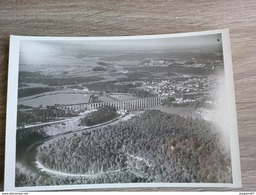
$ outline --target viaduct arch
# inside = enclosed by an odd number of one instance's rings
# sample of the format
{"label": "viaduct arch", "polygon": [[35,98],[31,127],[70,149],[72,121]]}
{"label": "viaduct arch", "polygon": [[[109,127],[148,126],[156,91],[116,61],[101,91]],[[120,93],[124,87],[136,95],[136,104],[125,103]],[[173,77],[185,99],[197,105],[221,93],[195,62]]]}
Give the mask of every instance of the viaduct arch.
{"label": "viaduct arch", "polygon": [[108,106],[112,106],[116,108],[117,109],[128,110],[139,110],[147,108],[153,107],[162,103],[163,100],[167,99],[167,97],[151,97],[147,98],[143,98],[126,100],[114,101],[105,102],[91,103],[78,104],[64,105],[60,105],[56,107],[63,110],[72,111],[83,110],[91,110],[100,107]]}

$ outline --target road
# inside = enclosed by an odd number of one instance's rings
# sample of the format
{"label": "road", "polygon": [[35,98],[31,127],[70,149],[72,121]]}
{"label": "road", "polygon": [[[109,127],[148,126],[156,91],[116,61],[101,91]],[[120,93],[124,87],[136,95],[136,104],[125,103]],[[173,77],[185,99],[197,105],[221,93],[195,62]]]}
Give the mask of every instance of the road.
{"label": "road", "polygon": [[[60,139],[65,137],[67,138],[73,136],[74,132],[75,133],[79,134],[83,132],[95,130],[99,128],[103,128],[109,125],[113,125],[117,124],[122,121],[127,120],[136,115],[137,114],[131,113],[127,113],[129,114],[125,114],[120,117],[110,121],[90,127],[81,129],[76,129],[72,131],[65,132],[52,136],[36,142],[30,145],[27,149],[24,154],[22,163],[27,167],[33,166],[30,171],[37,170],[38,173],[40,173],[40,171],[36,165],[35,155],[33,159],[33,161],[29,156],[30,153],[34,153],[34,151],[36,156],[36,152],[35,151],[37,147],[44,144],[48,144],[52,142],[57,139]],[[30,159],[34,162],[28,162],[28,159]],[[140,112],[136,113],[139,114],[139,113]]]}
{"label": "road", "polygon": [[70,118],[62,119],[64,120],[54,121],[48,122],[36,124],[26,125],[25,124],[24,129],[34,127],[36,127],[48,125],[55,124],[59,123],[72,121],[77,120],[82,118],[87,114],[91,113],[92,112],[96,110],[92,110],[90,111],[85,111],[85,112],[80,114],[77,116]]}
{"label": "road", "polygon": [[35,127],[43,126],[48,125],[55,124],[63,122],[66,122],[71,120],[73,119],[68,118],[70,119],[64,119],[59,121],[55,121],[43,123],[30,125],[25,125],[23,128],[25,129]]}
{"label": "road", "polygon": [[96,178],[104,174],[116,172],[118,172],[121,170],[116,170],[103,172],[99,172],[94,174],[74,174],[62,172],[50,169],[45,167],[38,161],[36,161],[36,165],[39,170],[40,168],[40,171],[57,176],[68,177],[73,177],[82,178],[80,177],[87,178]]}
{"label": "road", "polygon": [[92,126],[93,127],[84,127],[78,128],[74,130],[66,132],[61,133],[53,136],[49,138],[42,141],[42,142],[46,144],[52,142],[53,140],[60,139],[65,137],[67,138],[73,136],[74,132],[75,133],[79,135],[83,133],[82,132],[90,131],[95,130],[99,128],[103,128],[108,126],[111,125],[115,125],[122,121],[128,120],[129,119],[138,114],[140,113],[138,112],[137,114],[131,113],[125,114],[119,117],[107,122]]}

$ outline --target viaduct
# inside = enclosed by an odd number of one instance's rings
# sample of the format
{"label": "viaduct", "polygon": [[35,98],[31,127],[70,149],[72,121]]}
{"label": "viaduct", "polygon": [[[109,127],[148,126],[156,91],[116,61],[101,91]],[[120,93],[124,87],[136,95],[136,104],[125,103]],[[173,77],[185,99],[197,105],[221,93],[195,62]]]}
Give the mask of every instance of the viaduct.
{"label": "viaduct", "polygon": [[117,109],[128,110],[139,110],[148,108],[153,107],[162,103],[163,100],[167,99],[167,97],[151,97],[147,98],[143,98],[126,100],[114,101],[105,102],[91,103],[76,104],[66,105],[60,105],[56,107],[63,110],[71,111],[84,110],[91,110],[99,107],[108,106],[112,106],[116,108]]}

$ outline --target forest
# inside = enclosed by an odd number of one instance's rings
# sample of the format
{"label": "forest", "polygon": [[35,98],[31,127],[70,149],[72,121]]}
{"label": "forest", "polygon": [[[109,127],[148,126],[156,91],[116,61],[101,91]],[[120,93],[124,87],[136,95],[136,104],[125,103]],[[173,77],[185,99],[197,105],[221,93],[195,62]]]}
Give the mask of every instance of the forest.
{"label": "forest", "polygon": [[146,76],[147,72],[155,73],[151,75],[150,74],[150,78],[154,78],[155,77],[159,78],[159,75],[163,76],[168,75],[173,75],[173,73],[185,74],[190,75],[209,75],[216,74],[219,70],[219,68],[223,69],[223,67],[218,66],[218,68],[212,69],[208,67],[203,68],[199,67],[188,66],[174,65],[169,65],[168,67],[158,66],[133,66],[125,67],[125,69],[130,71],[131,72],[139,72],[142,76],[142,74]]}
{"label": "forest", "polygon": [[20,160],[24,155],[29,146],[48,137],[49,137],[43,130],[37,127],[33,128],[31,128],[28,130],[23,128],[17,129],[16,138],[16,159]]}
{"label": "forest", "polygon": [[38,122],[43,123],[41,122],[46,122],[54,120],[56,120],[56,118],[63,117],[70,117],[75,116],[78,114],[70,111],[66,111],[61,109],[59,109],[53,106],[48,106],[45,108],[40,107],[36,108],[32,108],[28,111],[24,111],[18,110],[17,115],[17,126],[19,127],[24,125],[31,124]]}
{"label": "forest", "polygon": [[155,96],[155,95],[149,92],[142,89],[136,88],[141,85],[137,85],[129,83],[122,83],[115,81],[111,81],[107,82],[98,82],[86,84],[83,84],[83,86],[88,88],[89,90],[93,90],[107,93],[111,92],[112,93],[130,93],[142,98],[151,97]]}
{"label": "forest", "polygon": [[104,80],[104,78],[99,76],[81,77],[70,77],[64,78],[66,77],[56,78],[52,76],[47,76],[43,75],[38,72],[33,72],[19,71],[19,83],[41,83],[50,86],[59,86],[68,85],[79,84],[84,83],[97,81],[102,80]]}
{"label": "forest", "polygon": [[107,71],[107,69],[103,67],[99,66],[93,68],[90,70],[95,71]]}
{"label": "forest", "polygon": [[103,107],[99,107],[97,111],[91,113],[85,117],[81,119],[81,125],[86,126],[90,126],[102,123],[109,121],[113,119],[117,116],[116,108],[111,106],[105,106]]}
{"label": "forest", "polygon": [[[232,183],[231,163],[229,151],[225,149],[224,143],[215,127],[212,123],[202,120],[182,117],[177,115],[169,114],[154,110],[150,110],[143,113],[139,116],[115,125],[83,132],[78,134],[74,133],[72,137],[63,137],[44,144],[38,147],[36,159],[46,167],[58,171],[75,174],[87,174],[89,177],[54,177],[50,176],[45,173],[40,174],[35,174],[33,180],[28,177],[29,171],[25,171],[21,165],[17,166],[17,170],[16,185],[53,185],[87,183],[157,182],[192,182],[215,183]],[[19,178],[26,178],[25,182]]]}
{"label": "forest", "polygon": [[36,88],[31,88],[19,89],[18,92],[18,98],[26,97],[35,95],[40,94],[47,92],[53,91],[57,89],[52,88],[42,87],[34,87]]}

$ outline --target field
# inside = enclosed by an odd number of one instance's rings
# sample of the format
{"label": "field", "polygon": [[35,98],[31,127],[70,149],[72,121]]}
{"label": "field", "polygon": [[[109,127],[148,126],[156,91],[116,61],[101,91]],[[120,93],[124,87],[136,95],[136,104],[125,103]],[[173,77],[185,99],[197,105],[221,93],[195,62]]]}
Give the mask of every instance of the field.
{"label": "field", "polygon": [[184,117],[190,117],[194,119],[199,118],[197,119],[202,119],[201,115],[196,112],[195,109],[187,107],[167,107],[160,105],[150,108],[150,110],[159,110],[166,113],[170,114],[174,114]]}
{"label": "field", "polygon": [[127,94],[123,94],[119,93],[121,94],[116,94],[108,95],[111,97],[117,100],[122,101],[123,100],[136,99],[136,98],[131,95]]}
{"label": "field", "polygon": [[19,104],[22,104],[27,106],[38,107],[41,105],[44,107],[53,105],[58,104],[73,104],[86,103],[89,101],[89,97],[91,96],[84,94],[55,94],[53,95],[44,95],[37,98],[21,101],[19,99]]}

